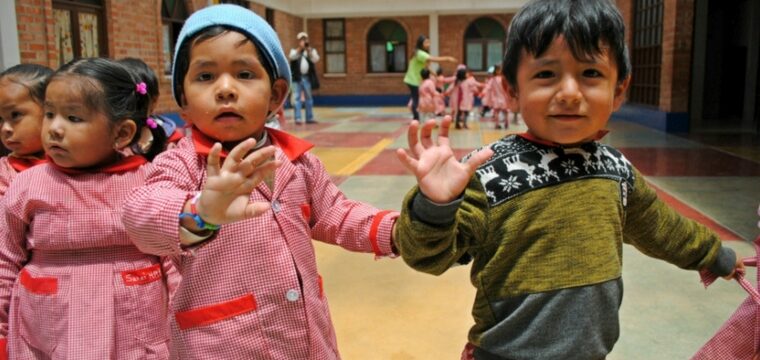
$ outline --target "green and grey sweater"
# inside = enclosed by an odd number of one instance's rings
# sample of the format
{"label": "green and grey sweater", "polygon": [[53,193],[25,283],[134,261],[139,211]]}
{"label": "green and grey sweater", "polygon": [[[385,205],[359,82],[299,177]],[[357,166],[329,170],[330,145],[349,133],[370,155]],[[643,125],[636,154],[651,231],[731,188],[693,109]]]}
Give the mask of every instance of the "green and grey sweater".
{"label": "green and grey sweater", "polygon": [[469,340],[476,348],[475,359],[602,359],[610,352],[619,335],[618,311],[622,298],[622,243],[630,244],[649,256],[665,260],[685,269],[709,269],[720,276],[732,272],[735,260],[734,251],[722,247],[718,236],[702,225],[681,216],[661,202],[639,173],[622,154],[613,148],[594,142],[575,148],[551,147],[511,135],[489,145],[495,154],[477,170],[461,198],[449,204],[438,205],[431,202],[415,188],[406,197],[398,223],[396,244],[405,261],[416,270],[438,275],[464,259],[472,259],[471,282],[478,289],[472,313],[476,323],[470,331]]}

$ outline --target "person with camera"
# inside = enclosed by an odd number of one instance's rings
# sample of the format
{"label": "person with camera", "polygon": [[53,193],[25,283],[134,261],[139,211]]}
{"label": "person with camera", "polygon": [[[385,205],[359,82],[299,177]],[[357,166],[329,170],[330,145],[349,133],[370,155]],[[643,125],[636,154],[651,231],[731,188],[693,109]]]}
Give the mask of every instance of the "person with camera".
{"label": "person with camera", "polygon": [[316,49],[310,47],[308,35],[306,32],[301,32],[297,35],[298,43],[298,49],[291,49],[289,56],[293,87],[293,95],[295,99],[295,107],[294,120],[297,125],[304,124],[301,120],[301,109],[305,103],[305,119],[307,124],[312,124],[316,123],[313,114],[313,107],[312,90],[319,89],[319,81],[316,72],[315,63],[319,61],[320,57]]}

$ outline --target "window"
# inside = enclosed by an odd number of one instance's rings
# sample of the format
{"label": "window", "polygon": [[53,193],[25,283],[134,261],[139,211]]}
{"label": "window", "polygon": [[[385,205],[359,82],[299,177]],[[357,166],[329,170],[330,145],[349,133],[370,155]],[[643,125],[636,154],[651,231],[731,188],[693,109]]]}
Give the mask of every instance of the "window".
{"label": "window", "polygon": [[465,31],[465,63],[469,69],[476,71],[485,71],[491,66],[500,64],[503,60],[506,33],[503,26],[496,20],[489,18],[479,18],[472,22]]}
{"label": "window", "polygon": [[632,58],[632,81],[629,93],[629,102],[655,106],[659,106],[660,86],[660,80],[662,53],[663,5],[663,0],[636,0],[634,6],[634,22]]}
{"label": "window", "polygon": [[346,73],[346,67],[345,24],[344,19],[325,19],[323,23],[325,38],[325,73]]}
{"label": "window", "polygon": [[217,4],[229,4],[238,5],[245,8],[248,8],[248,0],[215,0],[214,3]]}
{"label": "window", "polygon": [[102,1],[96,0],[81,0],[77,1],[53,1],[53,12],[55,35],[55,43],[58,56],[58,67],[76,58],[107,56],[107,45],[105,27],[104,5]]}
{"label": "window", "polygon": [[382,20],[375,24],[369,31],[367,44],[368,48],[368,63],[369,72],[377,73],[388,72],[405,72],[407,57],[406,50],[407,40],[407,33],[397,22],[389,20]]}
{"label": "window", "polygon": [[163,35],[162,50],[164,70],[164,74],[171,74],[173,57],[177,38],[180,32],[185,20],[189,16],[185,7],[184,0],[162,0],[162,31]]}

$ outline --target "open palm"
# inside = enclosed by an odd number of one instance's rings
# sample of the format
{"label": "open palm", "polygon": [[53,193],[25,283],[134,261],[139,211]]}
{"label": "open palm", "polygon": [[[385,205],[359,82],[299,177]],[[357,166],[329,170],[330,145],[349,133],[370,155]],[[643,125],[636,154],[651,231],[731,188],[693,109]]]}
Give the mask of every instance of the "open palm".
{"label": "open palm", "polygon": [[220,166],[220,160],[221,144],[217,143],[213,146],[208,156],[207,169],[207,180],[197,207],[199,215],[207,222],[214,224],[221,225],[261,215],[269,209],[269,204],[265,202],[250,202],[250,195],[257,185],[281,163],[272,159],[275,152],[274,147],[270,146],[259,149],[246,155],[255,146],[255,140],[249,139],[235,146]]}
{"label": "open palm", "polygon": [[416,120],[410,124],[408,132],[408,152],[401,148],[397,152],[397,156],[404,165],[408,169],[415,175],[421,191],[427,198],[436,203],[449,203],[461,195],[477,168],[491,157],[493,153],[489,148],[481,150],[463,163],[457,160],[450,146],[448,135],[449,128],[451,124],[451,118],[448,116],[443,119],[436,142],[432,136],[435,120],[428,120],[419,130],[419,124]]}

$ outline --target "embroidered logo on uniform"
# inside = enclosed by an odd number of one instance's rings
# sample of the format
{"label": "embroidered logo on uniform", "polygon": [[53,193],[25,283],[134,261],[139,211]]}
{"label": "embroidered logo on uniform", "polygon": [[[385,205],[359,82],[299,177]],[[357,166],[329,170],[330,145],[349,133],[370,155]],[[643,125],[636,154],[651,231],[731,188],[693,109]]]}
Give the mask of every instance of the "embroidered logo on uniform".
{"label": "embroidered logo on uniform", "polygon": [[124,283],[128,286],[141,285],[153,282],[161,279],[161,270],[160,265],[156,264],[156,265],[141,269],[121,272]]}
{"label": "embroidered logo on uniform", "polygon": [[[584,178],[606,178],[628,184],[621,187],[625,200],[633,188],[634,180],[631,163],[619,152],[613,148],[593,142],[574,148],[547,147],[530,142],[516,135],[511,135],[489,145],[495,154],[475,172],[484,188],[491,206],[497,205],[528,191],[572,180]],[[461,161],[466,161],[469,155]]]}

